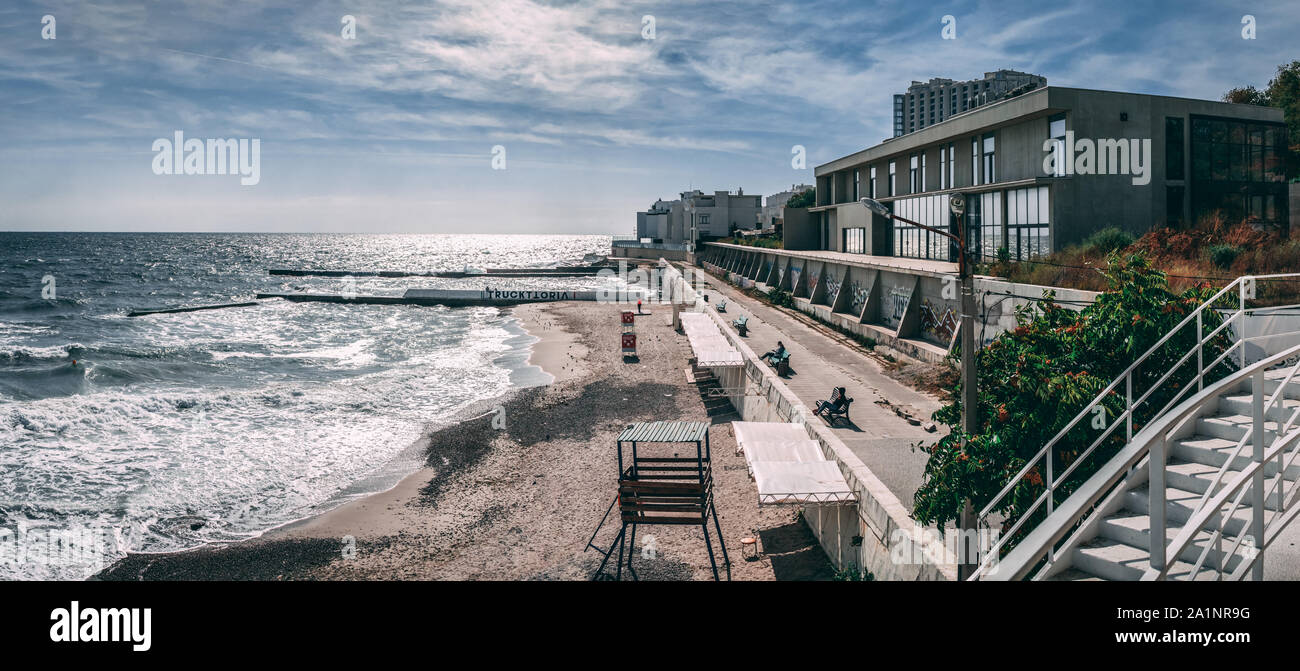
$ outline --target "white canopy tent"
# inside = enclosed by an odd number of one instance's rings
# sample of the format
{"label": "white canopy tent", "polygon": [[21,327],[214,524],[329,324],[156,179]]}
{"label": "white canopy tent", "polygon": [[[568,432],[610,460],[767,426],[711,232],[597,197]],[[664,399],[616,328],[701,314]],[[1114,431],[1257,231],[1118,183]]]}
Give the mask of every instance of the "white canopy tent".
{"label": "white canopy tent", "polygon": [[697,360],[697,365],[710,368],[733,367],[744,367],[744,358],[729,342],[709,315],[697,312],[685,312],[680,315],[682,326]]}
{"label": "white canopy tent", "polygon": [[818,503],[854,503],[856,498],[836,463],[826,460],[817,441],[810,439],[802,425],[791,423],[757,422],[732,422],[739,450],[743,451],[751,474],[757,486],[760,506],[769,505]]}

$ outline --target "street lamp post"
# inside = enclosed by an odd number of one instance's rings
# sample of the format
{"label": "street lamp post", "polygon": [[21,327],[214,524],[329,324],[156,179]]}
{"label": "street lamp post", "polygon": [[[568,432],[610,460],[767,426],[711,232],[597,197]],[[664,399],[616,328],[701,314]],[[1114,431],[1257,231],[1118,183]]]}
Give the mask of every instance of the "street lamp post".
{"label": "street lamp post", "polygon": [[[957,244],[959,257],[961,361],[962,401],[962,432],[967,436],[978,430],[975,339],[974,334],[974,303],[973,276],[966,242],[965,219],[965,198],[961,193],[951,194],[949,201],[951,211],[958,217],[958,235],[922,224],[896,215],[880,202],[870,198],[861,198],[860,203],[872,212],[885,218],[900,221],[948,238]],[[957,563],[959,580],[966,580],[978,565],[970,561],[975,555],[972,545],[976,524],[972,502],[966,498],[958,522],[959,541]]]}

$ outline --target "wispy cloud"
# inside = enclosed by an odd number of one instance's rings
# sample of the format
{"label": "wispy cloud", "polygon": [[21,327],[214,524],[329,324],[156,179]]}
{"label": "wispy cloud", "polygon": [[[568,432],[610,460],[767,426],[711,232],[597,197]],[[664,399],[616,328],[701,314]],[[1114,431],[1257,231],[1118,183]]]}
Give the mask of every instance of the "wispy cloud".
{"label": "wispy cloud", "polygon": [[[226,4],[201,1],[18,1],[0,7],[0,155],[23,163],[21,179],[0,181],[0,197],[13,204],[0,228],[53,219],[72,191],[116,202],[78,210],[78,216],[115,217],[125,227],[178,192],[201,203],[202,223],[271,209],[265,204],[283,196],[269,221],[317,222],[367,199],[421,203],[420,207],[391,207],[386,222],[398,227],[425,229],[411,216],[430,209],[474,213],[448,204],[489,193],[504,229],[537,230],[537,223],[570,231],[573,217],[554,205],[557,193],[582,194],[582,224],[625,231],[632,211],[691,185],[762,192],[809,180],[810,170],[792,170],[790,147],[807,146],[809,166],[874,144],[891,133],[890,97],[911,82],[937,76],[965,79],[1006,66],[1046,75],[1052,84],[1217,99],[1228,87],[1266,83],[1276,65],[1297,57],[1292,36],[1300,34],[1300,16],[1291,0],[1255,0],[1247,11],[1208,0],[1139,3],[1117,0],[1044,6],[1027,0],[956,0],[941,7],[899,1],[439,0],[434,3],[258,0]],[[266,167],[257,189],[154,179],[145,161],[151,140],[183,128],[191,136],[262,138]],[[40,16],[54,13],[58,20],[58,40],[40,40]],[[506,146],[512,167],[492,171],[489,152],[496,144]],[[1241,13],[1258,18],[1258,40],[1239,39]],[[940,40],[941,16],[957,17],[958,40]],[[356,17],[356,40],[342,39],[343,15]],[[642,39],[642,16],[653,15],[655,40]],[[77,157],[94,153],[97,170],[77,169]],[[175,220],[160,204],[158,222]]]}

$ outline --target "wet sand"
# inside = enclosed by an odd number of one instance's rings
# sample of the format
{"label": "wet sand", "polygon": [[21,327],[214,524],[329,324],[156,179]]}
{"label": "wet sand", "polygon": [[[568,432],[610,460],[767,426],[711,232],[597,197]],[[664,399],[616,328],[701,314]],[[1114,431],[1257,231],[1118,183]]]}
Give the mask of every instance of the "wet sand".
{"label": "wet sand", "polygon": [[[472,409],[472,418],[431,432],[420,441],[425,465],[390,490],[352,501],[322,514],[241,543],[167,554],[131,555],[100,573],[99,579],[408,580],[590,580],[602,557],[584,546],[614,498],[617,472],[615,438],[630,422],[654,420],[709,420],[715,424],[710,431],[718,512],[735,580],[828,579],[834,571],[793,508],[758,509],[754,486],[736,449],[729,422],[740,418],[733,413],[709,416],[698,390],[685,380],[689,345],[667,325],[665,306],[637,319],[639,361],[626,363],[619,348],[619,305],[574,302],[525,305],[513,309],[525,329],[538,338],[529,361],[554,377],[553,384],[514,391],[504,400]],[[708,556],[699,527],[641,527],[634,564],[642,580],[712,580]],[[764,554],[758,562],[742,560],[740,538],[758,533]],[[617,530],[614,513],[597,536],[596,543],[607,548]],[[652,536],[654,552],[645,551]]]}

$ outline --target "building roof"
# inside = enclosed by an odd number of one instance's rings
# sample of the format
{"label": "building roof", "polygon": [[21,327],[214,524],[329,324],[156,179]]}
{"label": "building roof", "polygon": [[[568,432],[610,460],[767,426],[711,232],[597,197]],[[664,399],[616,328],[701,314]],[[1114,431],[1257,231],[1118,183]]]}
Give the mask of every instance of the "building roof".
{"label": "building roof", "polygon": [[682,443],[703,441],[707,439],[709,423],[705,422],[677,421],[658,421],[656,422],[643,422],[629,425],[618,437],[618,441],[672,443],[682,442]]}
{"label": "building roof", "polygon": [[1281,109],[1205,100],[1148,94],[1050,86],[1045,86],[1021,95],[982,105],[904,135],[888,139],[878,144],[815,167],[814,176],[820,177],[851,167],[910,152],[953,138],[977,133],[1021,120],[1025,117],[1043,115],[1064,111],[1067,107],[1053,106],[1053,101],[1063,100],[1062,95],[1116,95],[1181,100],[1202,105],[1222,106],[1224,113],[1235,111],[1248,118],[1276,117],[1279,122],[1282,118]]}

